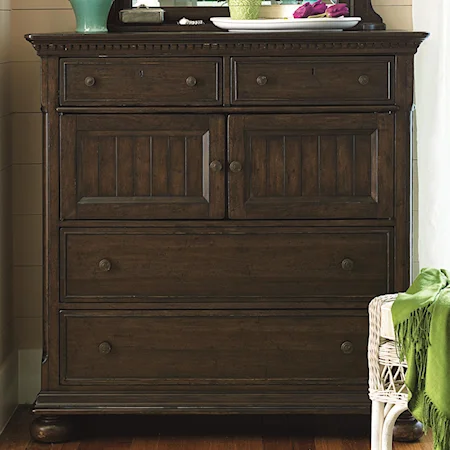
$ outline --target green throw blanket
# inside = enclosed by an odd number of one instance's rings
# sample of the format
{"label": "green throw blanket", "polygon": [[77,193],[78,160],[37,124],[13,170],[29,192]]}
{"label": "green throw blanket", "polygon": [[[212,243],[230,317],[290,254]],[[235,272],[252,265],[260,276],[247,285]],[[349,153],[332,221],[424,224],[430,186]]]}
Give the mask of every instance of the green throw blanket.
{"label": "green throw blanket", "polygon": [[392,307],[392,315],[401,355],[406,357],[408,367],[406,375],[406,384],[410,392],[409,401],[409,408],[413,415],[424,424],[425,429],[429,428],[433,429],[434,450],[450,450],[450,271],[434,269],[423,269],[406,293],[399,294]]}

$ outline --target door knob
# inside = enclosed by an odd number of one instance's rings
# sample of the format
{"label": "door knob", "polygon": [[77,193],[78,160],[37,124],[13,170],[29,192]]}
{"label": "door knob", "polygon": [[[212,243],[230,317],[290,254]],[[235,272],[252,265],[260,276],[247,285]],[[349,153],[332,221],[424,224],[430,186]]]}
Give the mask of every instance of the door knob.
{"label": "door knob", "polygon": [[242,170],[242,166],[240,162],[236,161],[232,161],[229,166],[230,170],[234,173],[237,173],[241,171]]}
{"label": "door knob", "polygon": [[219,172],[221,171],[223,167],[221,162],[217,160],[215,160],[210,163],[210,169],[214,172]]}

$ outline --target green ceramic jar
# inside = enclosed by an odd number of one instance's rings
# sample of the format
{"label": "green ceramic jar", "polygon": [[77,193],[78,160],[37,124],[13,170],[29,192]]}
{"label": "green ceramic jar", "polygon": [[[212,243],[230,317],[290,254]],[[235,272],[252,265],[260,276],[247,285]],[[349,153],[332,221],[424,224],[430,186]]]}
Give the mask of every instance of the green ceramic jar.
{"label": "green ceramic jar", "polygon": [[236,20],[253,20],[258,19],[261,4],[261,0],[228,0],[228,3],[230,14],[231,19]]}
{"label": "green ceramic jar", "polygon": [[107,32],[107,20],[112,4],[114,0],[69,0],[75,13],[76,19],[76,32],[81,33],[96,33]]}

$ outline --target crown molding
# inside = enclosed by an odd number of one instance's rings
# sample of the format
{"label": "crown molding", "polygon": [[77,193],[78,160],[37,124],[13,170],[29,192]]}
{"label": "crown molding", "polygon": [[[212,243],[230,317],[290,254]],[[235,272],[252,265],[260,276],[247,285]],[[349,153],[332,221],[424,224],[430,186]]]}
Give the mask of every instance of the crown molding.
{"label": "crown molding", "polygon": [[98,35],[58,34],[25,35],[26,39],[31,42],[39,56],[91,55],[102,56],[131,55],[140,56],[175,54],[187,55],[242,54],[295,54],[328,53],[333,54],[361,52],[370,54],[388,50],[398,53],[415,53],[422,41],[427,37],[427,33],[389,32],[362,32],[323,33],[319,36],[303,33],[295,36],[285,33],[269,39],[265,34],[240,35],[233,33],[129,33]]}

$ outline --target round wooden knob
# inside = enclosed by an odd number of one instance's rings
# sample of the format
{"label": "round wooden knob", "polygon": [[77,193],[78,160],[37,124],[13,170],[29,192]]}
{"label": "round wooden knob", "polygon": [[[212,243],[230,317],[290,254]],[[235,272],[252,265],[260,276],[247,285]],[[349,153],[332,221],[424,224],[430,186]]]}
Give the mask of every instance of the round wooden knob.
{"label": "round wooden knob", "polygon": [[107,272],[111,270],[112,266],[111,262],[107,259],[102,259],[98,264],[99,269],[104,272]]}
{"label": "round wooden knob", "polygon": [[219,172],[221,171],[223,167],[221,162],[217,160],[210,162],[210,167],[211,171],[215,172]]}
{"label": "round wooden knob", "polygon": [[186,85],[190,87],[194,87],[197,83],[196,77],[190,76],[186,78]]}
{"label": "round wooden knob", "polygon": [[358,81],[360,84],[364,86],[365,85],[369,84],[370,78],[369,80],[369,76],[365,75],[361,75],[358,79]]}
{"label": "round wooden knob", "polygon": [[341,263],[342,270],[349,271],[353,270],[354,266],[354,261],[348,258],[345,258]]}
{"label": "round wooden knob", "polygon": [[84,80],[86,86],[91,87],[95,85],[96,81],[94,77],[91,77],[89,76],[85,78],[85,82]]}
{"label": "round wooden knob", "polygon": [[267,84],[268,80],[266,76],[262,75],[261,75],[257,77],[256,81],[259,86],[263,86]]}
{"label": "round wooden knob", "polygon": [[101,354],[105,354],[105,355],[110,353],[112,349],[112,347],[110,343],[106,341],[104,342],[103,342],[99,345],[98,349]]}
{"label": "round wooden knob", "polygon": [[229,167],[230,169],[233,173],[237,173],[241,171],[242,170],[242,166],[240,162],[236,161],[232,161],[234,162],[231,162]]}
{"label": "round wooden knob", "polygon": [[346,354],[350,354],[354,351],[354,347],[351,341],[346,341],[341,344],[341,349],[342,353]]}

